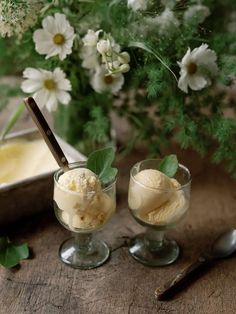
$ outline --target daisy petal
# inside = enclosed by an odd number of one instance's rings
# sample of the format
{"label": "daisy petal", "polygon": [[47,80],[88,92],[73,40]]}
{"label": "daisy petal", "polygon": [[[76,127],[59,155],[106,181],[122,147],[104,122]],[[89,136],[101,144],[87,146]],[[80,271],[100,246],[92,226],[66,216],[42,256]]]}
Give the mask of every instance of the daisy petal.
{"label": "daisy petal", "polygon": [[41,79],[42,77],[42,72],[40,70],[33,68],[28,67],[28,68],[25,69],[23,73],[23,77],[25,78],[34,79]]}
{"label": "daisy petal", "polygon": [[71,100],[71,98],[70,94],[64,91],[57,91],[56,96],[59,102],[64,105],[68,105]]}
{"label": "daisy petal", "polygon": [[58,82],[63,79],[65,78],[65,74],[58,66],[54,71],[53,73],[54,79],[57,83]]}
{"label": "daisy petal", "polygon": [[46,59],[49,59],[50,57],[58,55],[60,53],[61,49],[60,47],[52,45],[50,48],[49,50],[48,48]]}
{"label": "daisy petal", "polygon": [[75,36],[74,31],[74,29],[70,26],[69,28],[65,30],[64,35],[67,41],[68,40],[70,39],[73,40]]}
{"label": "daisy petal", "polygon": [[197,59],[201,58],[202,54],[208,49],[208,45],[206,44],[202,44],[201,46],[194,49],[193,50],[191,53],[191,55],[194,60]]}
{"label": "daisy petal", "polygon": [[71,86],[71,82],[67,79],[63,79],[57,82],[57,88],[64,91],[71,91],[72,87]]}
{"label": "daisy petal", "polygon": [[186,93],[188,92],[188,84],[187,73],[184,74],[180,76],[182,77],[179,78],[178,85],[179,88]]}
{"label": "daisy petal", "polygon": [[180,64],[180,65],[184,65],[183,66],[187,64],[189,61],[191,53],[191,49],[189,47],[188,49]]}
{"label": "daisy petal", "polygon": [[44,42],[43,41],[40,45],[36,45],[36,51],[40,54],[48,54],[50,52],[54,53],[55,51],[55,49],[52,43]]}
{"label": "daisy petal", "polygon": [[24,81],[23,81],[21,85],[21,90],[22,88],[23,92],[28,93],[33,93],[42,88],[42,82],[41,82],[37,80],[32,80],[28,79]]}
{"label": "daisy petal", "polygon": [[33,39],[35,43],[40,42],[38,43],[43,42],[47,42],[52,43],[52,38],[51,34],[46,31],[42,29],[38,29],[40,30],[36,30],[33,35]]}
{"label": "daisy petal", "polygon": [[42,89],[40,90],[33,95],[33,97],[38,105],[40,109],[44,107],[47,103],[49,97],[49,93],[46,89]]}
{"label": "daisy petal", "polygon": [[42,24],[43,28],[49,32],[49,33],[54,34],[55,34],[55,25],[54,18],[51,16],[47,16],[47,17],[43,19]]}
{"label": "daisy petal", "polygon": [[57,109],[58,103],[57,99],[56,94],[55,92],[51,92],[49,95],[46,105],[46,109],[47,108],[49,112],[55,111]]}
{"label": "daisy petal", "polygon": [[55,25],[58,33],[60,33],[64,34],[69,25],[69,24],[66,19],[66,16],[64,14],[56,13],[55,16]]}
{"label": "daisy petal", "polygon": [[197,75],[193,75],[188,77],[188,84],[192,90],[200,90],[207,86],[207,81],[203,76]]}
{"label": "daisy petal", "polygon": [[124,83],[124,75],[122,74],[116,74],[118,75],[114,75],[114,82],[111,87],[111,90],[113,94],[116,94],[122,87]]}

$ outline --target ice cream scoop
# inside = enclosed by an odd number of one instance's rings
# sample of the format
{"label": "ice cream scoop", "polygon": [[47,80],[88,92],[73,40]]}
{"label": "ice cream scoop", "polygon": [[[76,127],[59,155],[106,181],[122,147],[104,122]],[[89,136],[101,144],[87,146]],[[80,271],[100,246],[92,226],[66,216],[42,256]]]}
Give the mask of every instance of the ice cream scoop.
{"label": "ice cream scoop", "polygon": [[170,178],[163,173],[155,169],[146,169],[139,172],[133,177],[131,177],[130,182],[129,195],[128,197],[129,207],[138,218],[152,224],[166,224],[171,223],[184,213],[186,207],[185,204],[185,198],[183,192],[179,188],[181,187],[177,180]]}
{"label": "ice cream scoop", "polygon": [[175,222],[184,214],[187,209],[186,204],[186,200],[182,191],[173,191],[172,194],[167,202],[166,202],[159,207],[155,209],[151,212],[146,215],[148,216],[143,218],[147,220],[148,220],[149,223],[154,224],[162,224],[160,225],[170,224]]}
{"label": "ice cream scoop", "polygon": [[150,212],[154,209],[161,206],[164,203],[170,198],[170,190],[172,187],[172,183],[170,179],[158,170],[152,169],[145,169],[136,174],[133,179],[131,178],[128,201],[131,209],[139,211],[140,215],[144,215]]}
{"label": "ice cream scoop", "polygon": [[59,179],[59,184],[67,189],[67,190],[77,192],[83,193],[92,192],[97,192],[101,190],[101,185],[100,181],[95,173],[90,170],[86,168],[75,168],[61,175]]}

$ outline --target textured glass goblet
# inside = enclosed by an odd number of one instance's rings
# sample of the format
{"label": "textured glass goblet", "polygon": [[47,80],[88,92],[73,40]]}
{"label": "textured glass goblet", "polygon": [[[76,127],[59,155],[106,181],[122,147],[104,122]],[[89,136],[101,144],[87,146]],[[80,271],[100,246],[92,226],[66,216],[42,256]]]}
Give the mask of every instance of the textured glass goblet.
{"label": "textured glass goblet", "polygon": [[[102,228],[108,221],[115,212],[116,204],[116,178],[110,181],[109,183],[102,187],[101,191],[84,193],[71,191],[60,185],[58,181],[61,175],[65,172],[60,168],[54,175],[54,208],[55,214],[60,223],[67,229],[73,233],[73,236],[62,243],[59,250],[59,257],[63,262],[72,267],[82,269],[91,269],[101,265],[110,257],[110,249],[106,243],[93,237],[93,233]],[[70,169],[81,168],[86,168],[86,162],[78,162],[69,165]]]}
{"label": "textured glass goblet", "polygon": [[159,169],[161,160],[157,159],[148,159],[139,162],[134,165],[131,170],[130,175],[128,202],[131,213],[138,223],[147,228],[146,232],[135,237],[131,241],[129,247],[130,254],[137,260],[145,265],[154,266],[161,266],[173,263],[177,258],[179,254],[179,247],[175,240],[167,240],[164,236],[165,231],[176,226],[184,217],[189,207],[191,180],[191,176],[189,170],[180,163],[176,174],[171,181],[174,187],[165,188],[159,187],[158,183],[156,188],[150,188],[150,181],[154,180],[151,176],[147,177],[143,183],[137,180],[136,175],[143,170],[150,169]]}

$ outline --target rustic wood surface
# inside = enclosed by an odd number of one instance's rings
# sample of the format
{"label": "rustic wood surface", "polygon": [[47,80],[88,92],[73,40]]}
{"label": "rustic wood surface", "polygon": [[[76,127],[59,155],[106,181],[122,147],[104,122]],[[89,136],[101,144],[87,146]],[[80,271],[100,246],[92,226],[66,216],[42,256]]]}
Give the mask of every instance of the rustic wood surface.
{"label": "rustic wood surface", "polygon": [[103,266],[93,270],[84,271],[72,269],[60,262],[58,255],[59,244],[70,235],[57,221],[51,208],[46,212],[14,225],[7,226],[5,230],[1,228],[1,233],[7,233],[11,239],[19,243],[27,242],[31,248],[34,254],[33,258],[22,262],[20,269],[8,270],[0,267],[0,314],[43,313],[114,314],[144,314],[161,313],[200,314],[204,313],[211,314],[225,313],[230,314],[236,312],[236,256],[218,262],[196,281],[189,285],[171,301],[155,301],[154,294],[157,287],[161,286],[183,268],[196,259],[201,251],[205,249],[218,234],[230,228],[236,227],[236,183],[223,171],[221,166],[213,166],[206,160],[201,160],[199,156],[191,152],[183,153],[179,152],[179,159],[190,168],[193,174],[193,180],[191,198],[191,206],[185,220],[174,230],[168,232],[168,236],[177,240],[181,247],[181,254],[177,262],[169,266],[156,268],[147,267],[135,261],[129,254],[127,248],[127,240],[143,229],[132,218],[127,208],[127,193],[129,170],[134,162],[143,158],[145,153],[138,151],[117,164],[120,172],[118,183],[117,211],[110,223],[97,235],[106,240],[112,249],[111,259]]}

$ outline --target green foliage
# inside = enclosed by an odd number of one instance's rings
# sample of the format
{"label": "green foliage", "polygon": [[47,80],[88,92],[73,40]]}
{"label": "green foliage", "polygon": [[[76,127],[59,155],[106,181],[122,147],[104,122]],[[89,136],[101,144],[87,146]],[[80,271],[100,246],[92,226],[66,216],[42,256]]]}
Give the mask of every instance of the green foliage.
{"label": "green foliage", "polygon": [[[223,161],[229,173],[236,177],[235,143],[236,139],[235,111],[236,107],[235,91],[236,61],[236,2],[232,0],[205,0],[203,4],[209,8],[211,15],[201,23],[194,17],[186,22],[184,18],[185,11],[192,5],[198,2],[194,0],[176,1],[172,10],[180,25],[163,34],[159,33],[159,26],[149,20],[163,13],[165,8],[161,1],[152,1],[147,10],[135,12],[127,8],[127,0],[82,0],[78,1],[68,0],[43,0],[44,6],[39,15],[36,25],[23,34],[22,39],[14,38],[0,39],[0,75],[19,74],[28,66],[52,70],[56,67],[61,67],[65,72],[72,85],[72,100],[69,106],[60,106],[55,114],[55,126],[58,133],[72,144],[86,152],[93,150],[110,140],[110,113],[113,109],[120,115],[128,119],[133,128],[130,138],[123,149],[129,152],[138,140],[147,143],[151,156],[161,155],[161,150],[173,140],[177,141],[183,149],[192,148],[203,155],[213,150],[212,159],[215,163]],[[96,93],[90,85],[90,73],[81,66],[80,50],[83,45],[82,39],[89,29],[97,30],[101,29],[110,34],[121,47],[122,51],[128,51],[131,58],[129,72],[124,74],[125,82],[122,93],[114,96],[108,93]],[[33,31],[41,26],[43,18],[56,12],[64,13],[78,34],[75,40],[72,54],[62,61],[55,57],[45,60],[45,56],[37,55],[32,38]],[[186,94],[179,89],[175,78],[179,79],[180,69],[177,62],[182,60],[189,46],[192,50],[203,43],[208,44],[210,49],[216,52],[219,71],[211,85],[201,90],[195,91],[191,90]],[[1,88],[0,110],[6,106],[8,97],[18,92],[16,90]],[[118,106],[114,106],[114,100],[122,103]],[[134,94],[131,98],[130,91]],[[230,110],[231,116],[227,115]]]}
{"label": "green foliage", "polygon": [[12,114],[6,124],[2,131],[1,135],[0,140],[3,140],[7,133],[12,129],[16,122],[20,117],[24,111],[25,109],[25,107],[23,103],[21,104],[20,104]]}
{"label": "green foliage", "polygon": [[27,244],[17,245],[13,244],[7,237],[1,237],[0,240],[0,265],[7,268],[11,268],[19,264],[20,260],[27,259],[29,255],[29,250]]}
{"label": "green foliage", "polygon": [[176,156],[177,155],[171,155],[165,156],[161,161],[159,166],[159,170],[165,174],[166,175],[170,177],[174,177],[175,173],[176,174],[178,167],[178,160]]}
{"label": "green foliage", "polygon": [[1,94],[0,103],[0,112],[8,105],[9,99],[10,97],[22,95],[22,93],[19,87],[17,86],[11,86],[4,84],[0,84],[0,96]]}
{"label": "green foliage", "polygon": [[91,153],[88,158],[87,163],[87,168],[94,172],[96,174],[97,174],[100,179],[104,185],[107,184],[116,177],[117,173],[117,169],[111,166],[115,158],[115,152],[113,148],[109,147],[108,148],[97,150]]}
{"label": "green foliage", "polygon": [[110,128],[110,123],[108,118],[104,113],[101,107],[93,107],[91,111],[91,116],[90,121],[87,122],[84,129],[85,129],[85,135],[92,139],[92,141],[99,143],[106,143],[107,139],[107,134],[109,134]]}

